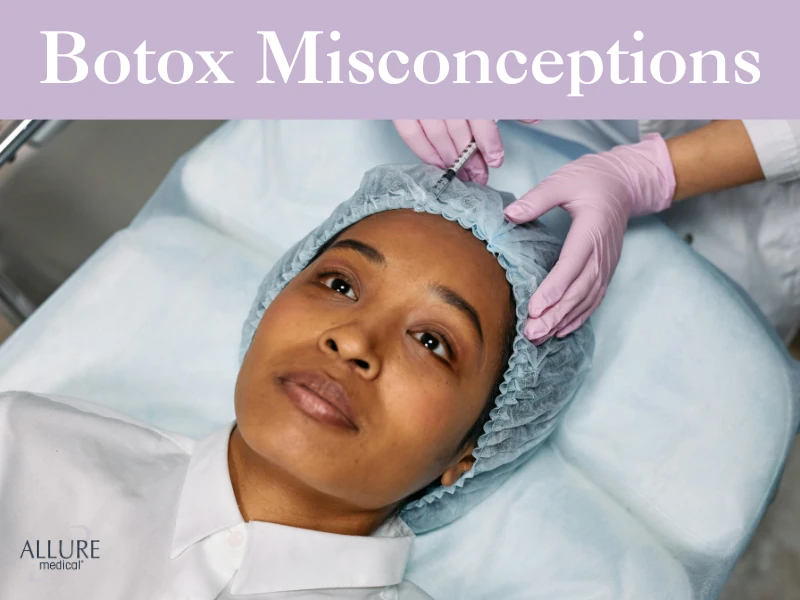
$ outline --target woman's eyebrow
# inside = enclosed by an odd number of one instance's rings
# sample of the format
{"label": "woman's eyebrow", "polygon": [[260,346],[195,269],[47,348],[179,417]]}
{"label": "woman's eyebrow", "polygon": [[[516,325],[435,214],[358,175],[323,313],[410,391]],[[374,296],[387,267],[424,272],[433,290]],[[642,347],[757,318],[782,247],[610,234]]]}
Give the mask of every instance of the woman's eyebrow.
{"label": "woman's eyebrow", "polygon": [[478,313],[473,306],[457,293],[451,289],[441,284],[431,284],[430,289],[445,302],[450,305],[459,310],[466,315],[475,328],[481,343],[484,343],[481,323]]}
{"label": "woman's eyebrow", "polygon": [[352,239],[344,239],[342,240],[338,240],[329,248],[332,249],[341,248],[350,249],[360,253],[368,260],[376,265],[383,266],[386,262],[385,256],[375,248],[362,242]]}

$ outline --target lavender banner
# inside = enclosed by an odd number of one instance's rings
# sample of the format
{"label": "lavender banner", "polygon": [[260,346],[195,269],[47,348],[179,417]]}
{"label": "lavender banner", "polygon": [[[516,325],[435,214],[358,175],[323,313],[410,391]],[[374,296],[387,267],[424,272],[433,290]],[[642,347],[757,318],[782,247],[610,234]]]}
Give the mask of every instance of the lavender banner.
{"label": "lavender banner", "polygon": [[315,0],[204,2],[180,0],[139,0],[127,3],[92,0],[65,1],[20,2],[5,10],[0,43],[0,118],[78,119],[83,118],[509,118],[783,118],[800,116],[798,85],[800,2],[765,0],[741,6],[729,1],[673,0],[666,2],[616,0],[612,2],[552,0],[548,2],[400,0],[396,2]]}

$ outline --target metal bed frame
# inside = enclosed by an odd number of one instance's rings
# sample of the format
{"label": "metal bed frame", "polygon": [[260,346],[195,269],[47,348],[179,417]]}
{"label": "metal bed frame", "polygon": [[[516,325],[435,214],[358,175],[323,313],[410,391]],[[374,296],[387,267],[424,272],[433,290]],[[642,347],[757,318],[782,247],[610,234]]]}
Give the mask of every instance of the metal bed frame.
{"label": "metal bed frame", "polygon": [[[67,125],[68,121],[52,121],[28,119],[24,120],[0,121],[0,169],[14,161],[19,150],[26,144],[33,146],[42,146]],[[19,323],[28,318],[36,308],[35,304],[25,296],[11,280],[0,270],[0,311]]]}

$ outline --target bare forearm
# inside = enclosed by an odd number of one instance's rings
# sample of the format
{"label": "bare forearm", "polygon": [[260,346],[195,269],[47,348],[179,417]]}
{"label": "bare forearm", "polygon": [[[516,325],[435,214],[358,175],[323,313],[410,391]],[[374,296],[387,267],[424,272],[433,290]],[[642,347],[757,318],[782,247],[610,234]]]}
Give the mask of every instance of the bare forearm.
{"label": "bare forearm", "polygon": [[747,131],[741,120],[715,121],[694,131],[666,140],[675,173],[676,183],[674,202],[702,194],[756,182],[764,179],[764,175]]}

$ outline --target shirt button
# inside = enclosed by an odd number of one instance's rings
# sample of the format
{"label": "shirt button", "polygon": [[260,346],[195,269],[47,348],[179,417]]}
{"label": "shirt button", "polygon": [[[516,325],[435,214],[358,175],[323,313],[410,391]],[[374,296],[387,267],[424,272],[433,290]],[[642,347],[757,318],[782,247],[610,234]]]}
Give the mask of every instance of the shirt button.
{"label": "shirt button", "polygon": [[228,545],[234,548],[238,548],[241,547],[244,541],[244,534],[239,530],[230,532],[228,539]]}

